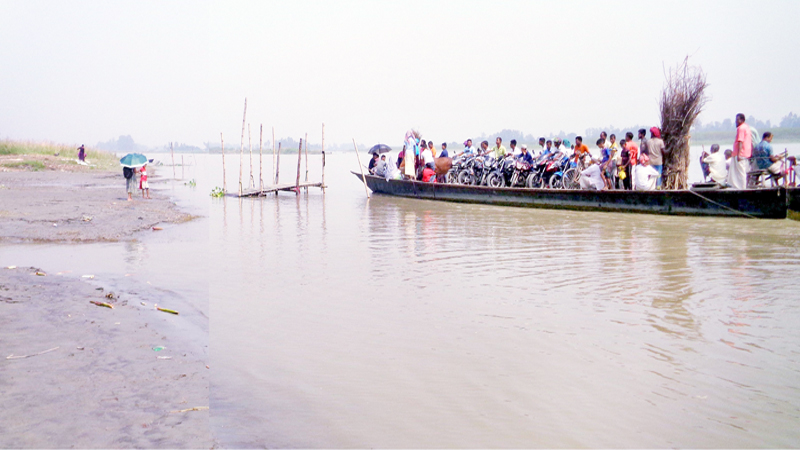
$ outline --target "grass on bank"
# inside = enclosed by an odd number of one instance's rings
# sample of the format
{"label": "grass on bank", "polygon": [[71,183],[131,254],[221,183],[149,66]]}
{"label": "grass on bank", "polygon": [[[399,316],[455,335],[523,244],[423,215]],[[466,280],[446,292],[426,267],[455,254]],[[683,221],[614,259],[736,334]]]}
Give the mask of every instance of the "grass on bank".
{"label": "grass on bank", "polygon": [[[40,157],[33,161],[18,161],[2,163],[7,167],[15,167],[30,166],[30,170],[44,170],[48,165],[48,161],[60,165],[73,165],[77,166],[78,152],[77,146],[72,146],[45,142],[17,141],[6,139],[0,141],[0,156],[13,155],[46,157],[43,162]],[[85,147],[86,161],[90,164],[89,168],[107,170],[119,167],[119,161],[115,155],[101,150]]]}
{"label": "grass on bank", "polygon": [[28,170],[37,171],[45,169],[45,165],[43,162],[34,160],[23,160],[25,161],[20,161],[6,162],[2,163],[2,166],[10,168],[20,168]]}

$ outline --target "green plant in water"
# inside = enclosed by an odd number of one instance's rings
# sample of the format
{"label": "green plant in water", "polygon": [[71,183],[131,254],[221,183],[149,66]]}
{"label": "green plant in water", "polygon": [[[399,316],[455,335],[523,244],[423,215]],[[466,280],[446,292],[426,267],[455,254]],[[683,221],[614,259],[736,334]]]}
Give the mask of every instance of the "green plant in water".
{"label": "green plant in water", "polygon": [[210,195],[213,197],[219,198],[224,196],[224,192],[221,188],[217,186],[212,190]]}
{"label": "green plant in water", "polygon": [[191,187],[196,187],[196,181],[193,179],[189,181],[183,184],[190,186]]}

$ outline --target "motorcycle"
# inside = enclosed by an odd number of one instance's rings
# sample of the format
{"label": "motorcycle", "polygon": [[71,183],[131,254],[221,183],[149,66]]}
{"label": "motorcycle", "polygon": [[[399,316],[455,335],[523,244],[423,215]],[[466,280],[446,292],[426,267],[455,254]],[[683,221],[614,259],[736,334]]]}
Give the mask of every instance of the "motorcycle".
{"label": "motorcycle", "polygon": [[486,181],[487,186],[494,187],[504,187],[511,184],[511,179],[515,171],[515,160],[509,156],[497,162],[497,167],[488,174]]}

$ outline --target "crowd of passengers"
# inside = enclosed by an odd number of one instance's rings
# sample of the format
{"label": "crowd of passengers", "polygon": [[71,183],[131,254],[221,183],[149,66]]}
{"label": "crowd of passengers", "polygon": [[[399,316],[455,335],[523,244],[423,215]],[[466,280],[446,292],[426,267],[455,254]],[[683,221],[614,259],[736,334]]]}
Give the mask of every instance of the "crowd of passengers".
{"label": "crowd of passengers", "polygon": [[[426,182],[443,182],[453,159],[473,157],[491,157],[497,160],[512,158],[534,166],[552,161],[567,160],[569,165],[580,170],[580,189],[601,189],[647,190],[659,189],[662,184],[663,164],[666,154],[665,145],[659,127],[651,127],[648,138],[646,129],[640,129],[635,140],[632,132],[627,132],[624,138],[618,141],[615,134],[608,135],[604,130],[591,148],[585,144],[581,136],[577,136],[573,145],[568,140],[539,138],[538,145],[531,149],[524,144],[517,146],[517,141],[512,139],[506,149],[501,138],[497,136],[494,147],[490,147],[488,141],[482,141],[477,149],[470,138],[465,141],[463,149],[451,155],[446,143],[442,143],[438,151],[433,141],[418,140],[414,146],[414,159],[417,179]],[[774,155],[771,145],[773,135],[767,131],[758,145],[750,146],[751,152],[745,156],[755,171],[760,170],[773,179],[778,179],[787,172],[782,167],[781,155]],[[728,173],[733,152],[729,149],[720,153],[718,144],[713,144],[710,153],[703,152],[700,161],[706,181],[710,178],[720,185],[730,184]],[[408,145],[406,145],[394,161],[383,155],[374,154],[368,168],[372,174],[390,179],[403,179],[404,160]],[[738,138],[744,134],[737,132],[736,148],[741,152]],[[436,164],[446,157],[445,164]],[[737,114],[737,126],[740,118]]]}

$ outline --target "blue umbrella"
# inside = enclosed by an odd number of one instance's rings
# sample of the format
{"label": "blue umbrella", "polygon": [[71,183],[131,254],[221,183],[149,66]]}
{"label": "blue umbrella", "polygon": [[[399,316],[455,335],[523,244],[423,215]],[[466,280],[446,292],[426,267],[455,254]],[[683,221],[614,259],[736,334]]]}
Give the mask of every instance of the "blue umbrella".
{"label": "blue umbrella", "polygon": [[148,163],[146,156],[138,153],[131,153],[124,156],[120,159],[120,163],[123,167],[136,168],[144,166]]}

